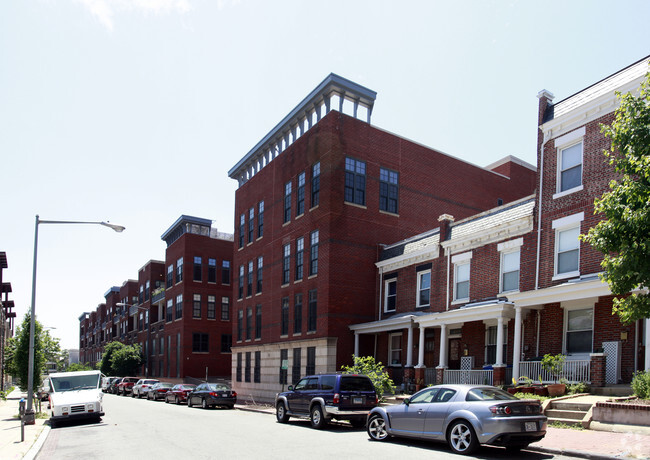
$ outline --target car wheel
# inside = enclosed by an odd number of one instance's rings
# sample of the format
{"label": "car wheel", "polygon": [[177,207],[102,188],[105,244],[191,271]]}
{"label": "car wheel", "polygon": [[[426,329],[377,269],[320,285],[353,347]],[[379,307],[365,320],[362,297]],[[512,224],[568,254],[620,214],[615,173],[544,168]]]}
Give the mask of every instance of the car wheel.
{"label": "car wheel", "polygon": [[276,406],[276,418],[279,423],[287,423],[289,419],[289,416],[286,411],[286,408],[283,402],[280,401]]}
{"label": "car wheel", "polygon": [[135,398],[135,392],[132,392],[131,395],[132,398]]}
{"label": "car wheel", "polygon": [[202,399],[201,406],[204,409],[208,409],[209,407],[209,405],[208,405],[206,400],[204,399]]}
{"label": "car wheel", "polygon": [[166,395],[165,398],[165,403],[168,404],[169,402],[168,398],[167,397]]}
{"label": "car wheel", "polygon": [[187,401],[187,405],[188,407],[192,407],[191,399],[188,396]]}
{"label": "car wheel", "polygon": [[452,450],[457,454],[468,455],[474,452],[478,447],[478,442],[473,429],[470,423],[464,420],[459,420],[454,422],[448,431],[447,441]]}
{"label": "car wheel", "polygon": [[175,398],[175,404],[178,405],[180,404],[180,400],[177,395]]}
{"label": "car wheel", "polygon": [[327,423],[327,421],[324,416],[321,406],[319,404],[315,404],[312,408],[310,412],[310,416],[311,426],[316,429],[321,429],[325,427]]}
{"label": "car wheel", "polygon": [[148,400],[152,399],[150,397],[150,393],[147,393],[147,400]]}
{"label": "car wheel", "polygon": [[375,441],[384,441],[388,439],[389,435],[386,429],[386,423],[384,419],[381,415],[377,414],[373,414],[370,418],[367,425],[367,432],[371,439]]}
{"label": "car wheel", "polygon": [[365,426],[365,419],[361,418],[355,418],[357,419],[352,419],[350,420],[350,424],[355,428],[361,428]]}

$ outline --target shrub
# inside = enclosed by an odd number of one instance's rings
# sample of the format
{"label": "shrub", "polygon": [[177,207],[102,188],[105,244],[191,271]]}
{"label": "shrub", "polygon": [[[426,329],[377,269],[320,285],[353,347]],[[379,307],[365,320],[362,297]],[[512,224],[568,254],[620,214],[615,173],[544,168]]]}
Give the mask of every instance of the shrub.
{"label": "shrub", "polygon": [[633,391],[636,396],[641,399],[650,399],[650,371],[638,371],[634,374],[631,386]]}
{"label": "shrub", "polygon": [[579,382],[579,383],[567,385],[567,389],[566,393],[569,394],[589,393],[590,389],[590,388],[588,384],[583,382]]}
{"label": "shrub", "polygon": [[395,389],[394,383],[385,370],[381,362],[376,363],[374,357],[370,356],[364,357],[358,357],[353,355],[354,362],[353,366],[342,366],[341,369],[344,373],[353,374],[360,374],[367,375],[371,380],[375,388],[378,397],[382,400],[385,393],[394,393]]}
{"label": "shrub", "polygon": [[552,375],[555,379],[556,383],[558,382],[563,370],[564,363],[566,356],[562,354],[553,355],[549,354],[545,354],[541,361],[542,368]]}

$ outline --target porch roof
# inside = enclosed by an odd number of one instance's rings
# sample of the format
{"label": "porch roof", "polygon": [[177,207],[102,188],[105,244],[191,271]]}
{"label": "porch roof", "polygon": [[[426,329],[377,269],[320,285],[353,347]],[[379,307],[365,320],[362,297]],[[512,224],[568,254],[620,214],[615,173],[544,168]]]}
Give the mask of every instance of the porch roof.
{"label": "porch roof", "polygon": [[413,323],[415,318],[420,317],[425,314],[422,312],[412,312],[414,313],[399,314],[386,319],[375,321],[350,325],[349,328],[356,333],[365,334],[391,331],[410,327]]}
{"label": "porch roof", "polygon": [[573,279],[561,284],[541,289],[510,294],[508,296],[509,300],[513,302],[518,306],[523,307],[541,306],[545,304],[563,302],[582,299],[597,298],[603,296],[611,295],[611,291],[608,284],[600,279],[597,274],[590,274]]}
{"label": "porch roof", "polygon": [[494,320],[500,317],[508,319],[514,318],[514,304],[504,299],[499,298],[490,301],[467,304],[457,309],[426,315],[418,318],[418,324],[422,327],[434,327],[444,325],[460,325],[466,322]]}

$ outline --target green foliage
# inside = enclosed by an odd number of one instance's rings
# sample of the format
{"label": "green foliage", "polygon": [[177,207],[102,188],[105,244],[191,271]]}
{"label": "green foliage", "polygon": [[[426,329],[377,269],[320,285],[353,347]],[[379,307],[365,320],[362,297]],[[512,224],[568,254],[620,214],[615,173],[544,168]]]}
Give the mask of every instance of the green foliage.
{"label": "green foliage", "polygon": [[650,73],[647,73],[638,96],[616,94],[620,101],[620,107],[616,110],[614,122],[609,126],[601,126],[601,130],[611,141],[611,149],[604,152],[610,164],[619,175],[618,179],[610,182],[610,190],[595,200],[595,213],[603,213],[605,218],[580,238],[604,254],[601,265],[605,273],[600,277],[608,283],[614,296],[613,312],[617,314],[622,322],[628,324],[639,319],[650,317],[650,295],[646,292],[631,292],[641,287],[650,285],[650,196]]}
{"label": "green foliage", "polygon": [[143,363],[142,354],[140,346],[137,344],[121,347],[112,354],[111,361],[111,368],[114,373],[113,375],[125,376],[130,375],[135,375],[138,367]]}
{"label": "green foliage", "polygon": [[[30,313],[26,314],[22,323],[16,330],[15,341],[15,346],[12,365],[12,375],[18,379],[19,386],[26,392],[28,388],[29,350],[30,336]],[[42,375],[45,371],[46,359],[44,347],[43,328],[39,321],[35,319],[34,340],[33,390],[35,394],[42,383]]]}
{"label": "green foliage", "polygon": [[114,372],[112,365],[112,359],[115,352],[116,352],[125,346],[123,343],[116,341],[112,341],[105,346],[99,369],[104,375],[121,375]]}
{"label": "green foliage", "polygon": [[581,424],[577,425],[572,425],[557,421],[552,421],[548,423],[549,428],[550,427],[564,429],[569,429],[581,431],[585,429],[583,428]]}
{"label": "green foliage", "polygon": [[541,362],[542,368],[555,377],[556,384],[562,372],[564,363],[566,356],[562,354],[553,355],[549,354],[545,354]]}
{"label": "green foliage", "polygon": [[538,395],[534,393],[530,393],[518,392],[514,394],[514,396],[520,399],[536,399],[542,402],[548,399],[552,399],[547,396]]}
{"label": "green foliage", "polygon": [[87,371],[92,370],[94,369],[90,366],[86,364],[77,363],[73,363],[68,366],[65,371],[68,372],[83,371]]}
{"label": "green foliage", "polygon": [[345,373],[352,374],[360,374],[367,375],[371,380],[380,399],[383,399],[383,396],[386,392],[391,394],[395,392],[395,385],[381,362],[375,362],[375,358],[371,356],[361,357],[353,356],[354,365],[350,366],[342,366],[341,370]]}
{"label": "green foliage", "polygon": [[10,387],[6,390],[2,391],[0,391],[0,399],[2,400],[6,400],[8,395],[14,390],[14,386]]}
{"label": "green foliage", "polygon": [[5,359],[3,365],[5,374],[10,375],[17,375],[17,370],[15,366],[15,359],[14,361],[16,347],[17,343],[17,337],[11,337],[6,340],[5,345]]}
{"label": "green foliage", "polygon": [[67,350],[61,348],[59,339],[51,336],[49,330],[44,330],[42,336],[44,357],[45,356],[46,363],[56,363],[56,371],[60,371],[64,370],[68,362],[68,354]]}
{"label": "green foliage", "polygon": [[570,395],[575,394],[588,393],[590,392],[590,388],[588,384],[584,382],[579,382],[579,383],[567,385],[566,390],[566,394]]}
{"label": "green foliage", "polygon": [[633,391],[636,396],[641,399],[650,399],[650,371],[638,371],[634,374],[631,386]]}

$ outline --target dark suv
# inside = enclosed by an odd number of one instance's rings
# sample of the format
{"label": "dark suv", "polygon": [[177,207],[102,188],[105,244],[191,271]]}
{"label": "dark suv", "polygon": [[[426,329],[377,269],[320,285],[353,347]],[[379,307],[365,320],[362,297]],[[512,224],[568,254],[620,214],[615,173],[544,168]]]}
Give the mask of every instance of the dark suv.
{"label": "dark suv", "polygon": [[323,374],[304,377],[294,386],[289,386],[288,391],[276,394],[276,416],[279,423],[286,423],[291,416],[303,418],[309,417],[312,427],[319,429],[323,428],[331,419],[347,420],[355,427],[361,427],[365,425],[367,413],[378,404],[377,394],[370,378],[364,375],[344,374]]}

